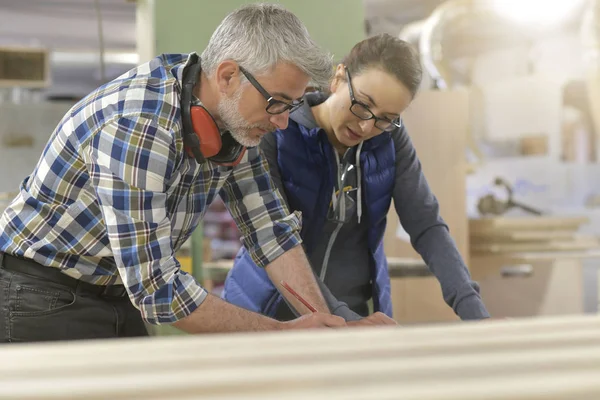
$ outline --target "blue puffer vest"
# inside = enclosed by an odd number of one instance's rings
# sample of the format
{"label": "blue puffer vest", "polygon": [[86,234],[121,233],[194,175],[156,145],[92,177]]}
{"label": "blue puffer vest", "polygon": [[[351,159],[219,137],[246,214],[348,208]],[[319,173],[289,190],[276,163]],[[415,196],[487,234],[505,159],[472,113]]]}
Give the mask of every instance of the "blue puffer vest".
{"label": "blue puffer vest", "polygon": [[[325,132],[319,128],[310,129],[290,119],[288,129],[275,132],[278,152],[278,162],[290,209],[301,211],[303,216],[301,235],[303,239],[306,252],[310,255],[316,241],[322,240],[322,230],[326,217],[335,176],[333,149],[328,140]],[[372,272],[374,309],[392,317],[392,308],[390,294],[390,282],[386,259],[383,249],[383,239],[386,223],[386,215],[390,207],[395,177],[395,152],[394,143],[389,133],[384,133],[363,143],[360,158],[363,174],[362,179],[366,217],[369,221],[368,244],[374,263]],[[265,270],[255,265],[246,249],[242,248],[237,254],[233,269],[228,273],[223,298],[229,302],[244,308],[270,316],[274,315],[278,305],[282,298],[270,280]]]}

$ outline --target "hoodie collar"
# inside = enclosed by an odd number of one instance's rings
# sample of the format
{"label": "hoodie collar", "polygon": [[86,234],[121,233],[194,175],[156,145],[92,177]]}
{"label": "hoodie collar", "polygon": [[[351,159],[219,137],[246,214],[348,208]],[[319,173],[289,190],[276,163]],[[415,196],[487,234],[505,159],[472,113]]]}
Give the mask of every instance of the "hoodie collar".
{"label": "hoodie collar", "polygon": [[304,126],[310,130],[318,129],[319,128],[311,110],[311,107],[315,106],[322,103],[327,99],[327,95],[323,93],[319,92],[311,92],[304,95],[304,102],[302,106],[296,110],[290,115],[290,119],[303,126]]}

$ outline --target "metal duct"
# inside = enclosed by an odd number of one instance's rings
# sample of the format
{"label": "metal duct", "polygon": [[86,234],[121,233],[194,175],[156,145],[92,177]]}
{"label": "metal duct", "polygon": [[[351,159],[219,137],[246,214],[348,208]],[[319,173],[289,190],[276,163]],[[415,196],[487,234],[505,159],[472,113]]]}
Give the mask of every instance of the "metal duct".
{"label": "metal duct", "polygon": [[418,48],[419,47],[419,43],[423,29],[426,19],[416,21],[405,25],[400,32],[399,37],[400,39],[412,44],[413,45]]}
{"label": "metal duct", "polygon": [[[600,142],[600,0],[590,0],[584,13],[581,30],[581,36],[583,52],[583,60],[586,77],[588,96],[594,129],[596,135],[595,139],[596,143]],[[596,146],[596,160],[600,160],[600,146]]]}
{"label": "metal duct", "polygon": [[[507,47],[534,41],[544,35],[551,34],[556,27],[556,23],[544,24],[542,20],[540,24],[530,23],[519,27],[519,22],[513,20],[511,16],[506,15],[499,6],[506,5],[502,0],[449,0],[436,8],[429,18],[425,20],[420,31],[419,48],[423,65],[428,74],[433,78],[438,88],[446,89],[452,85],[449,67],[449,57],[444,52],[442,41],[447,41],[452,34],[468,27],[476,27],[477,34],[470,34],[474,42],[469,42],[469,46],[480,47],[484,41],[496,47]],[[563,25],[569,21],[575,10],[580,9],[581,0],[569,0],[573,2],[572,9],[564,16],[566,20],[559,23]],[[597,13],[597,0],[592,0],[593,6],[589,6]],[[464,43],[454,41],[451,46],[458,47]],[[591,26],[595,24],[597,29],[597,17],[591,17],[596,19],[595,23],[590,21]],[[539,6],[544,7],[544,3]]]}
{"label": "metal duct", "polygon": [[425,69],[436,83],[436,86],[440,89],[447,89],[450,85],[451,78],[443,52],[441,43],[443,35],[447,28],[466,16],[472,17],[478,15],[493,15],[494,11],[490,6],[487,1],[482,2],[477,0],[451,0],[442,4],[436,8],[429,18],[425,20],[421,30],[421,35],[419,43],[419,49],[423,65]]}

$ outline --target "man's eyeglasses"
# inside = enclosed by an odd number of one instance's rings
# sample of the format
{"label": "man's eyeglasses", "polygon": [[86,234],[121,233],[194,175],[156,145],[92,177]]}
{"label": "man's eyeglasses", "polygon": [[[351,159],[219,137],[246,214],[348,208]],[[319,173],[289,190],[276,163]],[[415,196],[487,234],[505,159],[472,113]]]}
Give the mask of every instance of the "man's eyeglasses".
{"label": "man's eyeglasses", "polygon": [[345,71],[348,82],[348,84],[351,102],[350,110],[354,115],[363,120],[375,119],[375,127],[383,131],[391,131],[395,128],[400,128],[402,125],[399,117],[393,120],[388,119],[375,116],[374,114],[366,104],[356,100],[352,86],[350,74],[347,67],[345,67]]}
{"label": "man's eyeglasses", "polygon": [[303,100],[298,101],[293,103],[289,103],[275,99],[263,88],[253,76],[253,75],[246,70],[240,66],[240,70],[248,80],[263,96],[266,100],[268,104],[266,108],[267,113],[274,115],[280,114],[288,111],[293,112],[303,104]]}

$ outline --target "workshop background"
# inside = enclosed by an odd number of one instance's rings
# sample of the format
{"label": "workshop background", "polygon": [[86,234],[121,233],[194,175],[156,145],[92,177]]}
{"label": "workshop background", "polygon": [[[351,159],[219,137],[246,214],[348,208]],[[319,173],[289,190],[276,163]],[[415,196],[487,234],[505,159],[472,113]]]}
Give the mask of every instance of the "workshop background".
{"label": "workshop background", "polygon": [[[404,38],[418,47],[426,74],[420,94],[403,117],[450,229],[493,316],[505,317],[598,313],[598,269],[600,255],[600,0],[541,1],[535,0],[329,0],[278,1],[301,17],[315,39],[339,59],[359,40],[382,31]],[[0,0],[0,193],[1,208],[11,199],[23,178],[31,172],[55,124],[76,101],[101,84],[162,52],[201,52],[220,19],[245,1],[143,0]],[[411,247],[392,207],[385,239],[392,277],[395,318],[403,324],[440,322],[457,319],[443,302],[437,281],[429,275]],[[217,294],[240,244],[239,233],[221,202],[214,203],[203,224],[178,255],[183,266]]]}

